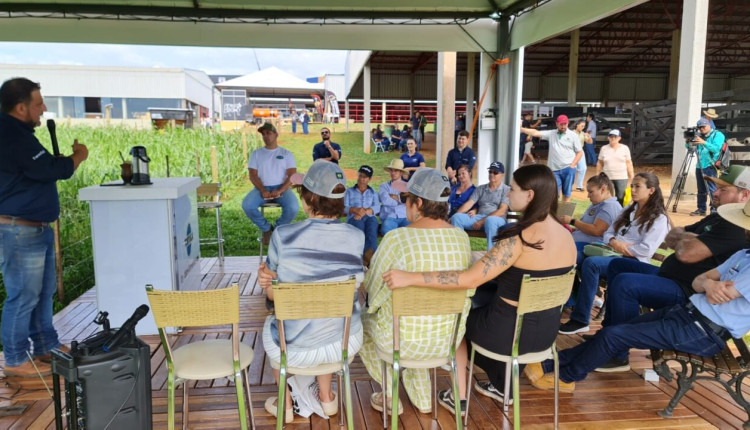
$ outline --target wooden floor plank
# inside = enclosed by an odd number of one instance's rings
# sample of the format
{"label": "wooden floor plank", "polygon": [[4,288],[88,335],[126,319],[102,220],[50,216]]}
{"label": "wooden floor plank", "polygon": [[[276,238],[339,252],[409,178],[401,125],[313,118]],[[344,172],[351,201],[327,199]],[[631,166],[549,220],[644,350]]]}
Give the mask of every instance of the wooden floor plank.
{"label": "wooden floor plank", "polygon": [[[560,429],[605,428],[609,430],[635,429],[699,429],[740,427],[747,417],[719,385],[709,382],[702,382],[684,398],[675,410],[675,419],[663,419],[655,413],[668,404],[677,384],[663,381],[656,383],[645,382],[642,378],[643,369],[651,367],[648,351],[631,352],[631,371],[617,374],[591,374],[586,380],[579,382],[574,393],[560,395]],[[277,394],[277,388],[263,349],[261,331],[268,313],[265,308],[265,298],[257,283],[258,257],[227,257],[222,265],[216,258],[200,259],[202,289],[222,288],[237,282],[241,292],[241,341],[253,348],[255,355],[249,374],[252,393],[252,404],[258,430],[275,428],[275,418],[264,410],[265,399]],[[234,381],[222,380],[190,382],[190,429],[239,428]],[[41,381],[33,379],[19,381],[9,377],[8,382],[21,384],[22,390],[12,401],[30,406],[23,416],[0,418],[0,429],[54,428],[52,403]],[[63,341],[80,340],[100,329],[91,322],[96,314],[95,292],[93,288],[55,315],[55,323]],[[381,387],[371,379],[358,356],[351,366],[354,425],[356,429],[382,429],[381,414],[370,407],[370,395]],[[553,408],[553,393],[534,389],[526,380],[521,379],[522,428],[527,429],[551,428]],[[151,374],[154,429],[166,428],[166,406],[167,402],[165,357],[157,336],[142,336],[151,348]],[[513,407],[505,414],[500,403],[473,391],[468,427],[479,429],[501,429],[512,428]],[[405,411],[399,418],[399,428],[412,430],[431,429],[432,415],[420,413],[411,403],[401,385],[400,396]],[[197,339],[226,339],[229,335],[228,328],[212,327],[186,327],[181,336],[170,336],[173,349]],[[286,429],[338,429],[338,416],[329,421],[318,417],[304,418],[298,417]],[[455,429],[455,420],[450,412],[438,405],[438,422],[443,429]],[[582,341],[580,335],[562,336],[558,337],[558,347],[562,349],[573,347]],[[438,370],[438,389],[450,388],[450,378],[447,372]],[[181,387],[177,392],[176,425],[181,427]],[[12,387],[0,387],[0,396],[12,395]],[[485,374],[478,370],[474,375],[474,381],[486,380]],[[600,321],[592,321],[590,334],[600,329]],[[750,394],[750,384],[745,383],[745,390]]]}

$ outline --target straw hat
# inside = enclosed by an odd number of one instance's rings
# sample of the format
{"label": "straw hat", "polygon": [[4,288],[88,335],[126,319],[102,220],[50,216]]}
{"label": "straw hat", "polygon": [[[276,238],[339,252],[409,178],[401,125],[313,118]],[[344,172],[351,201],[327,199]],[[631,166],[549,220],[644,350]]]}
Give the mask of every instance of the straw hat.
{"label": "straw hat", "polygon": [[720,216],[730,222],[746,230],[750,230],[750,199],[747,203],[730,203],[719,206],[717,210]]}
{"label": "straw hat", "polygon": [[711,109],[704,110],[703,113],[706,117],[713,119],[718,118],[719,115],[716,112],[713,108],[709,108]]}
{"label": "straw hat", "polygon": [[398,170],[404,172],[405,172],[403,159],[398,158],[400,159],[393,159],[389,165],[383,168],[386,172],[390,172],[392,170]]}

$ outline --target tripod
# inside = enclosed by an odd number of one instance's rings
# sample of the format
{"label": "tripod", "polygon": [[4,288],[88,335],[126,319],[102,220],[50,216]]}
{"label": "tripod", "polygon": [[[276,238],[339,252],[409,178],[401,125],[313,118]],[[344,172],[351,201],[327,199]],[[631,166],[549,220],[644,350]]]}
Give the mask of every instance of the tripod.
{"label": "tripod", "polygon": [[[689,145],[687,153],[684,158],[678,174],[676,178],[666,205],[667,209],[672,205],[672,212],[677,213],[677,206],[681,197],[684,192],[684,188],[687,180],[688,171],[691,164],[695,157],[697,165],[700,166],[700,157],[694,145]],[[702,177],[701,179],[704,183],[705,190],[709,188]],[[674,199],[674,205],[671,204]]]}

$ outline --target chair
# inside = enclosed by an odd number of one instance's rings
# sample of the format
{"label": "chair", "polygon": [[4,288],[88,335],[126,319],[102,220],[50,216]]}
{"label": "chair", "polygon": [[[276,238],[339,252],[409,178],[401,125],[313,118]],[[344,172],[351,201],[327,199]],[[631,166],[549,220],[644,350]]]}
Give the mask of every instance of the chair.
{"label": "chair", "polygon": [[[282,206],[278,203],[272,202],[264,202],[260,207],[261,215],[265,218],[265,208],[278,208]],[[258,240],[260,244],[259,253],[259,264],[263,264],[263,250],[264,246],[263,239],[263,235],[262,232]]]}
{"label": "chair", "polygon": [[[517,310],[517,315],[511,355],[503,355],[492,352],[472,342],[472,347],[467,392],[467,410],[465,424],[468,419],[468,413],[471,394],[471,386],[474,358],[476,352],[494,360],[512,364],[506,367],[504,394],[504,410],[506,414],[508,410],[512,367],[512,375],[514,406],[514,429],[520,429],[520,399],[519,376],[519,364],[537,363],[550,358],[554,360],[555,385],[554,396],[554,429],[558,428],[559,367],[556,343],[553,341],[549,348],[542,351],[519,355],[518,351],[521,337],[521,331],[523,320],[525,314],[558,308],[562,311],[562,307],[570,295],[575,274],[575,269],[563,275],[541,278],[532,278],[528,275],[524,276],[521,287]],[[553,329],[557,332],[557,325]]]}
{"label": "chair", "polygon": [[223,265],[224,259],[224,241],[222,233],[220,215],[220,209],[223,203],[220,201],[221,193],[221,183],[207,183],[199,186],[197,190],[197,198],[210,200],[200,201],[196,204],[198,209],[213,209],[215,212],[217,233],[216,238],[200,238],[200,245],[218,245],[218,250],[219,260]]}
{"label": "chair", "polygon": [[[353,416],[349,365],[354,357],[348,357],[348,344],[353,303],[356,291],[356,280],[354,275],[345,282],[281,283],[277,280],[273,280],[273,289],[275,316],[278,323],[280,347],[280,362],[271,361],[271,368],[280,370],[277,406],[277,430],[281,430],[284,422],[286,381],[287,374],[306,375],[323,375],[333,373],[338,373],[338,395],[340,410],[343,405],[342,392],[342,385],[345,392],[347,428],[353,430]],[[345,322],[342,343],[341,362],[326,363],[308,368],[287,366],[287,349],[284,328],[284,320],[315,319],[319,318],[344,318]],[[339,425],[343,426],[343,414],[339,410]],[[342,383],[342,372],[344,383]]]}
{"label": "chair", "polygon": [[[386,368],[386,363],[391,364],[393,369],[391,388],[392,407],[391,428],[394,430],[398,428],[399,374],[401,367],[408,368],[433,369],[433,420],[437,420],[437,379],[436,368],[449,363],[452,369],[453,391],[454,399],[459,399],[456,365],[456,344],[458,331],[466,297],[466,290],[443,290],[431,288],[410,287],[393,290],[393,346],[392,351],[386,351],[376,347],[376,353],[383,363],[381,386],[385,394]],[[430,359],[400,359],[400,318],[408,316],[423,316],[444,315],[455,314],[454,327],[447,356]],[[456,401],[456,428],[461,430],[461,419],[460,402]],[[387,427],[385,396],[383,402],[383,427]]]}
{"label": "chair", "polygon": [[375,146],[375,153],[379,150],[383,152],[386,152],[386,148],[382,140],[380,141],[376,141],[375,138],[371,138],[372,142]]}
{"label": "chair", "polygon": [[[183,429],[188,429],[188,380],[209,380],[233,376],[236,389],[239,412],[240,425],[243,430],[247,430],[247,415],[246,406],[250,410],[251,424],[254,430],[255,425],[248,374],[248,369],[254,357],[253,348],[241,342],[238,329],[239,321],[239,286],[235,284],[228,288],[215,290],[195,291],[178,291],[156,290],[147,285],[146,292],[157,327],[165,354],[168,373],[168,430],[174,430],[175,400],[176,385],[183,384]],[[232,339],[216,339],[193,342],[172,350],[165,328],[170,327],[223,325],[232,324]],[[246,399],[243,391],[243,379],[246,392]]]}

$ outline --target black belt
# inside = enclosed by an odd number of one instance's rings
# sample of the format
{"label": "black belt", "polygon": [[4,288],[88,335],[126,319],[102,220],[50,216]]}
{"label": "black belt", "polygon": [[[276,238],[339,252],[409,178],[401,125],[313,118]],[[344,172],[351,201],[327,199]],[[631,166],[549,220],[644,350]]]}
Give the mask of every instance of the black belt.
{"label": "black belt", "polygon": [[709,331],[713,333],[726,342],[733,337],[727,329],[713,322],[699,311],[690,300],[685,306],[688,313],[695,318],[698,323],[708,332]]}
{"label": "black belt", "polygon": [[51,224],[47,222],[31,221],[16,217],[12,217],[0,215],[0,224],[15,225],[25,226],[32,227],[45,227]]}

